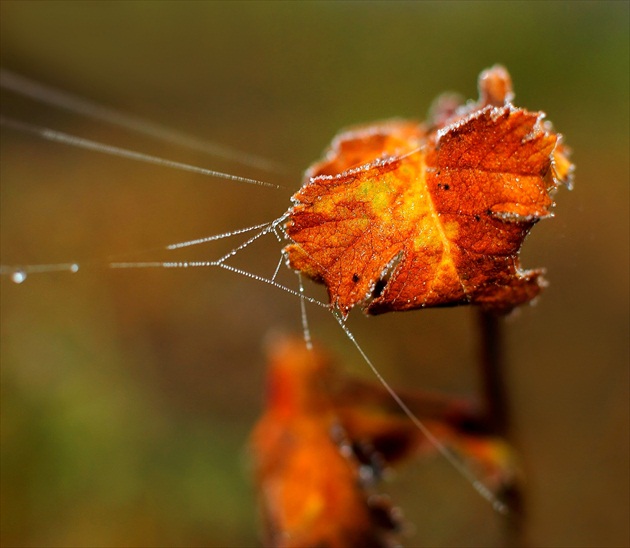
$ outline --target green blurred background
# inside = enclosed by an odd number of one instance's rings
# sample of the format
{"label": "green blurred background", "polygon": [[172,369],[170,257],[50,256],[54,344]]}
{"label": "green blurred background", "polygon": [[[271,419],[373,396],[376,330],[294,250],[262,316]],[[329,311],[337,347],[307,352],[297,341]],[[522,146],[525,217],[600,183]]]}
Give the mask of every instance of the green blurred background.
{"label": "green blurred background", "polygon": [[[551,284],[537,304],[507,320],[508,377],[515,410],[516,437],[528,478],[528,535],[534,547],[628,547],[628,245],[629,15],[627,2],[266,3],[138,2],[1,2],[1,65],[37,80],[219,143],[278,161],[285,173],[272,174],[168,145],[3,93],[2,114],[102,141],[237,174],[264,178],[286,186],[278,192],[167,170],[47,142],[3,128],[1,172],[2,264],[78,261],[87,266],[80,273],[33,276],[20,286],[2,279],[2,546],[256,546],[256,515],[247,462],[246,439],[261,407],[265,338],[271,330],[300,331],[298,300],[270,287],[220,270],[108,270],[97,265],[109,256],[132,259],[215,259],[237,242],[216,242],[172,256],[159,251],[160,246],[274,219],[285,210],[303,172],[342,126],[395,116],[423,118],[434,96],[449,89],[475,98],[478,71],[500,61],[508,67],[514,80],[517,105],[544,110],[571,147],[577,168],[575,191],[560,190],[555,219],[536,226],[522,253],[525,267],[546,266]],[[464,307],[367,318],[356,311],[349,322],[360,343],[392,383],[473,396],[477,391],[474,314]],[[407,546],[501,546],[498,518],[442,458],[406,468],[387,488],[417,530]],[[349,371],[366,375],[366,366],[326,312],[309,307],[314,336],[329,347]],[[269,240],[240,255],[233,263],[270,277],[279,258],[279,243]],[[322,290],[309,285],[309,293],[323,298]]]}

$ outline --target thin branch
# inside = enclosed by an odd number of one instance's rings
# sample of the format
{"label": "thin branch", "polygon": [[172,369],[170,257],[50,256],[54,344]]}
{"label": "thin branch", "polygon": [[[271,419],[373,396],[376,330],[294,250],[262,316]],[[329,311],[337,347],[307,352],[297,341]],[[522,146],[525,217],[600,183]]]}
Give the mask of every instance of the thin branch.
{"label": "thin branch", "polygon": [[[479,362],[481,382],[481,387],[487,425],[490,432],[505,439],[508,443],[513,443],[513,434],[512,413],[505,375],[505,366],[502,321],[501,316],[481,310],[478,313],[479,337]],[[525,529],[526,513],[523,487],[517,476],[508,484],[503,485],[499,497],[505,502],[510,511],[505,515],[504,545],[508,548],[524,548],[527,544],[525,540]]]}

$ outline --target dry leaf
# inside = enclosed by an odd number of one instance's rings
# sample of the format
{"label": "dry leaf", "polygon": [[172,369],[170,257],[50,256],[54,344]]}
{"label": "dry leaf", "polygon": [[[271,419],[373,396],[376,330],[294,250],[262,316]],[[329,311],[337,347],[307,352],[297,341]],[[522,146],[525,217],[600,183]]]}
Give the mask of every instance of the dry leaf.
{"label": "dry leaf", "polygon": [[[347,548],[393,546],[401,528],[401,517],[387,498],[374,491],[385,469],[417,457],[435,453],[436,449],[399,408],[380,384],[350,379],[337,373],[327,356],[320,349],[307,350],[302,340],[281,338],[271,348],[266,406],[264,414],[257,424],[251,438],[251,447],[267,546]],[[512,452],[507,444],[495,437],[487,436],[474,406],[465,400],[412,391],[399,393],[440,442],[448,445],[465,459],[497,490],[509,483],[514,470]]]}
{"label": "dry leaf", "polygon": [[537,220],[549,216],[553,203],[551,196],[558,184],[569,181],[572,169],[559,137],[543,119],[543,114],[513,107],[510,77],[502,67],[494,67],[480,75],[480,102],[456,107],[450,97],[437,103],[429,126],[403,121],[391,121],[355,129],[338,135],[323,161],[311,167],[302,188],[294,195],[286,230],[293,243],[285,247],[291,267],[326,285],[331,304],[345,315],[357,304],[369,314],[470,303],[498,312],[506,312],[538,295],[543,284],[541,270],[521,271],[518,254],[524,239]]}
{"label": "dry leaf", "polygon": [[330,361],[318,350],[308,351],[302,340],[279,339],[272,348],[268,378],[268,392],[265,414],[256,425],[251,442],[255,473],[265,531],[265,545],[275,547],[320,547],[333,548],[386,547],[391,545],[398,523],[393,510],[386,501],[371,490],[371,480],[366,473],[370,468],[359,460],[337,416],[330,394]]}

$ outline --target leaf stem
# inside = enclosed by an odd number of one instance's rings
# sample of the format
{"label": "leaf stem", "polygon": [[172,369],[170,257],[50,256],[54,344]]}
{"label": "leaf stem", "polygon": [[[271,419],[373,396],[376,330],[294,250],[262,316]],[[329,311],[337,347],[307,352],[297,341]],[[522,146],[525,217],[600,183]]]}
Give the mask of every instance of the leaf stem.
{"label": "leaf stem", "polygon": [[478,316],[480,335],[480,352],[479,361],[481,373],[482,391],[486,415],[487,425],[494,434],[505,437],[509,432],[511,424],[511,410],[509,406],[503,363],[504,359],[503,336],[501,325],[501,320],[497,315],[480,309]]}
{"label": "leaf stem", "polygon": [[[502,318],[495,314],[480,309],[478,313],[479,345],[479,361],[482,395],[486,421],[489,431],[494,435],[502,437],[509,443],[513,443],[512,411],[510,405],[505,375]],[[507,504],[509,511],[505,517],[504,544],[507,548],[524,548],[526,544],[524,531],[525,527],[525,505],[523,489],[520,480],[516,477],[508,484],[503,485],[499,497]]]}

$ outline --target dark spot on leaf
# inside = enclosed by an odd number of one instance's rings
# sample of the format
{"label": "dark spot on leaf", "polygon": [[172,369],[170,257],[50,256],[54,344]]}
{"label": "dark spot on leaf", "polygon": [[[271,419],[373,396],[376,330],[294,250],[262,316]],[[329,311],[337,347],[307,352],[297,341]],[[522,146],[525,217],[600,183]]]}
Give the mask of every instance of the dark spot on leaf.
{"label": "dark spot on leaf", "polygon": [[372,297],[374,298],[378,298],[382,293],[387,283],[387,279],[381,278],[376,283],[372,293]]}

